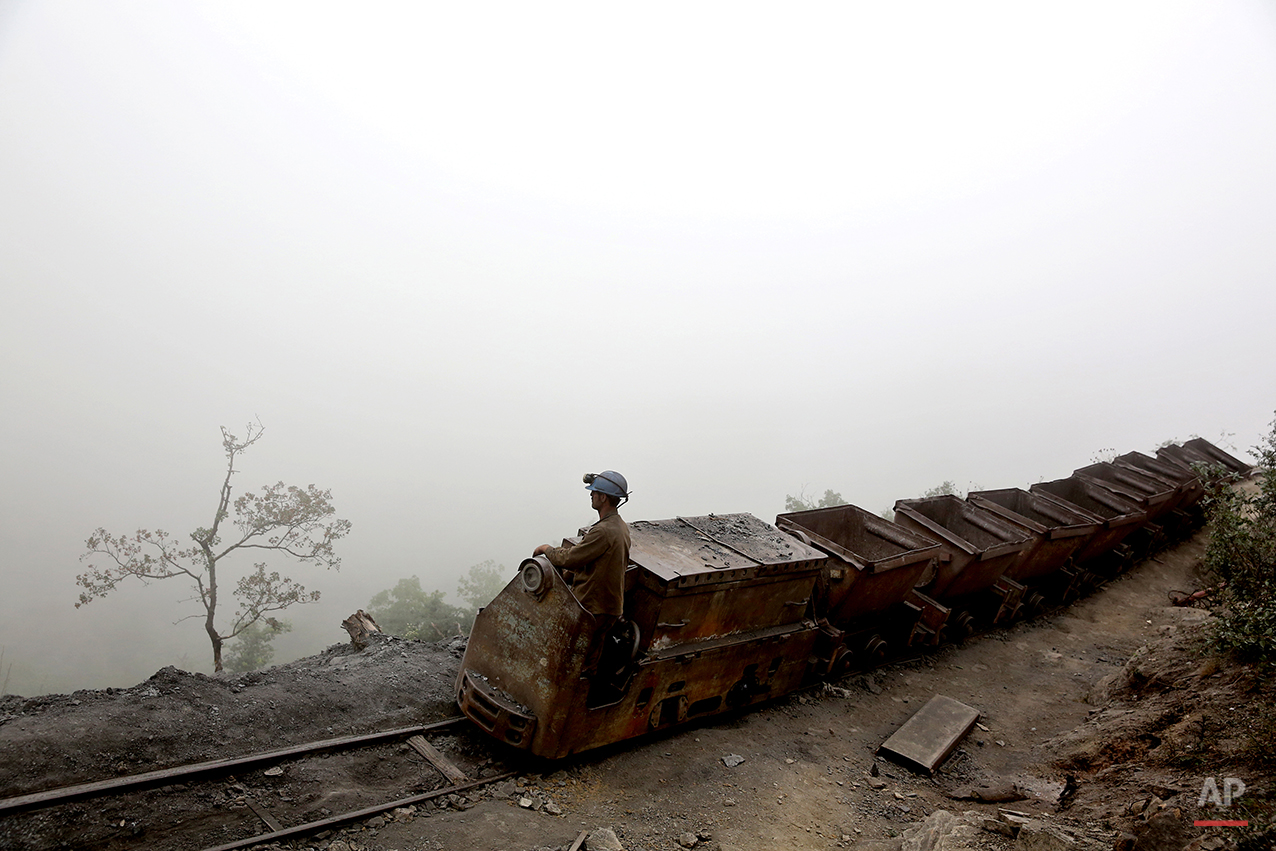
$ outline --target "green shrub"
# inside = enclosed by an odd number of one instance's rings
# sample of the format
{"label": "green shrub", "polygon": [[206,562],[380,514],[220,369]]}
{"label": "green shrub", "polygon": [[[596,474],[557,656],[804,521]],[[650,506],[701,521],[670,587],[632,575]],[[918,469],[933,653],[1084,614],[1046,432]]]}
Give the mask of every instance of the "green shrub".
{"label": "green shrub", "polygon": [[1220,591],[1211,597],[1212,607],[1218,616],[1216,639],[1223,648],[1233,650],[1245,657],[1276,663],[1276,424],[1275,420],[1263,444],[1256,449],[1261,469],[1257,493],[1228,487],[1215,489],[1208,498],[1206,506],[1211,527],[1211,535],[1204,560],[1206,571],[1214,581],[1224,583]]}
{"label": "green shrub", "polygon": [[270,665],[274,658],[275,650],[272,643],[275,636],[292,631],[292,626],[290,622],[267,617],[263,622],[254,623],[239,634],[226,655],[224,666],[226,670],[239,673],[262,669]]}
{"label": "green shrub", "polygon": [[426,591],[421,588],[421,579],[415,575],[406,579],[400,579],[394,587],[378,593],[368,602],[368,611],[383,632],[408,638],[418,638],[424,641],[437,641],[450,635],[464,635],[474,621],[473,614],[443,601],[444,591]]}

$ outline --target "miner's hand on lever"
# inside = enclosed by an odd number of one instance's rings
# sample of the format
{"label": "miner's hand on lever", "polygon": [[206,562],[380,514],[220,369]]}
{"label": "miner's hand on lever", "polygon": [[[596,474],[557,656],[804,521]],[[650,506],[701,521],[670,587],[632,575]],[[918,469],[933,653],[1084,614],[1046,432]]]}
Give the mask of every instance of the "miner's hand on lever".
{"label": "miner's hand on lever", "polygon": [[[555,567],[568,586],[572,586],[575,574],[574,571]],[[541,556],[555,548],[550,544],[542,544],[533,551],[533,556]]]}

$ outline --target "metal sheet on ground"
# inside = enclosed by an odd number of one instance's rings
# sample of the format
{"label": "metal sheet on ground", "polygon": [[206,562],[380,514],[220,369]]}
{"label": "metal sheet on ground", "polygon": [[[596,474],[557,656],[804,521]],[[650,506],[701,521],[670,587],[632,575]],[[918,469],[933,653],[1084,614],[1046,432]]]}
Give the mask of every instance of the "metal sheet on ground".
{"label": "metal sheet on ground", "polygon": [[932,773],[971,730],[981,716],[978,711],[952,698],[936,695],[880,746],[879,751],[895,758],[910,766]]}

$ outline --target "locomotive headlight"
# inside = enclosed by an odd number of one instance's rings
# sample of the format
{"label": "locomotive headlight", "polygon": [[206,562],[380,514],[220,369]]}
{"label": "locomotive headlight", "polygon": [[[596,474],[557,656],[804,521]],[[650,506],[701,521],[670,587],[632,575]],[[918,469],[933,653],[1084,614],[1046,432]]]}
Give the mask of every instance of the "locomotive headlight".
{"label": "locomotive headlight", "polygon": [[537,598],[543,595],[549,586],[549,580],[546,574],[545,568],[536,558],[528,558],[521,563],[519,575],[523,590]]}

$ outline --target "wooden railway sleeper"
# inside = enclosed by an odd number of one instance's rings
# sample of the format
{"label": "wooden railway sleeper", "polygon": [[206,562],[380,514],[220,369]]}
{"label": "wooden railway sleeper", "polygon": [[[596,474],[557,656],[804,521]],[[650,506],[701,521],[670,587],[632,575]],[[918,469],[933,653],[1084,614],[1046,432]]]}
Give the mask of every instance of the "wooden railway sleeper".
{"label": "wooden railway sleeper", "polygon": [[360,746],[373,745],[407,737],[407,744],[430,763],[446,779],[447,785],[440,789],[307,823],[285,827],[264,807],[250,798],[243,799],[248,809],[270,829],[269,833],[256,835],[216,847],[216,851],[226,851],[318,831],[368,818],[399,808],[464,791],[512,777],[516,772],[510,771],[478,779],[471,778],[424,738],[423,733],[440,732],[467,721],[462,715],[438,722],[376,733],[313,742],[273,751],[232,758],[178,766],[126,777],[54,789],[0,800],[0,813],[7,814],[31,810],[95,796],[147,788],[181,779],[228,773],[233,770],[259,766],[289,758]]}
{"label": "wooden railway sleeper", "polygon": [[[207,851],[225,851],[326,829],[371,817],[401,807],[481,786],[511,777],[516,772],[509,772],[486,778],[472,779],[418,733],[407,738],[407,744],[430,763],[450,783],[447,787],[419,795],[286,828],[263,809],[249,800],[247,805],[272,832],[239,840],[212,848]],[[448,726],[462,719],[449,719]]]}
{"label": "wooden railway sleeper", "polygon": [[280,761],[292,757],[378,743],[384,741],[453,727],[466,721],[463,715],[438,722],[374,733],[306,743],[268,752],[172,767],[149,772],[36,792],[0,800],[0,816],[36,809],[96,796],[168,784],[202,775],[223,773]]}
{"label": "wooden railway sleeper", "polygon": [[464,783],[471,779],[434,747],[426,741],[424,737],[418,734],[411,737],[407,740],[408,744],[428,761],[452,784]]}
{"label": "wooden railway sleeper", "polygon": [[336,827],[368,818],[400,808],[497,782],[513,777],[517,772],[512,771],[449,786],[433,791],[314,821],[208,848],[204,851],[228,851],[280,840]]}
{"label": "wooden railway sleeper", "polygon": [[[0,800],[0,815],[7,815],[85,799],[89,797],[133,791],[197,777],[209,777],[278,762],[282,760],[361,746],[381,744],[407,736],[407,742],[447,779],[448,786],[412,800],[425,800],[498,780],[491,776],[476,782],[425,740],[424,733],[449,730],[467,720],[462,715],[442,721],[355,736],[346,736],[238,757],[172,767],[73,786],[66,786]],[[306,824],[286,829],[267,809],[250,799],[244,799],[250,811],[273,832],[266,836],[289,836],[306,830]],[[377,813],[405,804],[397,802],[371,809],[368,813]],[[356,820],[360,814],[347,814],[336,819]],[[232,843],[231,847],[243,847],[238,843]]]}

